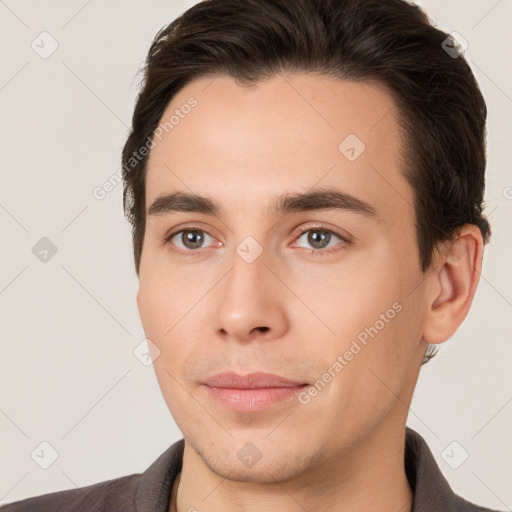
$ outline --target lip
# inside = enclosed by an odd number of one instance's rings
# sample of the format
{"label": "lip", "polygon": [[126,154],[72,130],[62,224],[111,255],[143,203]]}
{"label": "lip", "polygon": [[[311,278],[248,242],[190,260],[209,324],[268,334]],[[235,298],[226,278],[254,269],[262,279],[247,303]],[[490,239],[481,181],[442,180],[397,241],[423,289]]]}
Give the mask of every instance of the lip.
{"label": "lip", "polygon": [[240,389],[275,388],[295,387],[308,383],[290,380],[280,376],[268,373],[260,372],[251,373],[244,376],[239,375],[233,372],[227,372],[218,374],[205,379],[203,383],[211,387],[232,388]]}
{"label": "lip", "polygon": [[262,411],[285,401],[290,402],[297,393],[309,383],[291,380],[277,375],[260,372],[251,373],[244,376],[231,372],[227,372],[207,378],[203,383],[210,397],[228,409],[241,412],[255,412]]}

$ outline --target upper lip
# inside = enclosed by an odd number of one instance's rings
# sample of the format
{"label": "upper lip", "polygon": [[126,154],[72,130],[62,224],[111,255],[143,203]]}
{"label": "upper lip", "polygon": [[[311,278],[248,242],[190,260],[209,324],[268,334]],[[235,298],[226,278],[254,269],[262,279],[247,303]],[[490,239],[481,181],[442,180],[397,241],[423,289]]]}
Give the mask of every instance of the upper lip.
{"label": "upper lip", "polygon": [[258,372],[251,373],[244,376],[239,375],[233,372],[227,372],[212,376],[204,380],[203,384],[213,387],[244,389],[295,387],[306,384],[305,382],[295,381],[273,374]]}

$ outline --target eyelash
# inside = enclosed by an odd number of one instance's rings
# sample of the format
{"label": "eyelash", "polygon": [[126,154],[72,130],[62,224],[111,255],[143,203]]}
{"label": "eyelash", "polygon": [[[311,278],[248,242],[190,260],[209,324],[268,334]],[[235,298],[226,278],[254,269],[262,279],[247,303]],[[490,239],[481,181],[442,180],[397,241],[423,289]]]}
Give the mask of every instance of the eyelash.
{"label": "eyelash", "polygon": [[[337,247],[337,245],[328,249],[311,249],[308,251],[312,254],[330,254],[344,249],[350,245],[351,241],[347,239],[347,237],[336,231],[323,225],[319,224],[319,225],[310,227],[302,230],[296,235],[295,240],[299,239],[306,233],[313,231],[319,231],[324,233],[328,233],[337,237],[343,242],[342,247]],[[197,226],[192,225],[173,232],[166,236],[163,240],[164,244],[171,244],[171,239],[177,235],[186,231],[197,231],[208,234],[210,236],[205,230]],[[172,250],[180,255],[189,256],[195,256],[199,254],[200,250],[199,249],[195,249],[184,250],[173,246]]]}

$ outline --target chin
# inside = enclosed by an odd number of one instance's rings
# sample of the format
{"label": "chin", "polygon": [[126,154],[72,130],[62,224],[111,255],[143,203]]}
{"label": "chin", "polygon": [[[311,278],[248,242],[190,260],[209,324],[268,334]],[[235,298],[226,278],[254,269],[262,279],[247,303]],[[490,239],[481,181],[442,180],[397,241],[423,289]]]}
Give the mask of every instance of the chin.
{"label": "chin", "polygon": [[258,483],[267,484],[285,481],[290,479],[300,474],[300,471],[290,463],[283,464],[284,460],[279,464],[260,461],[250,468],[242,468],[236,459],[227,463],[219,463],[219,461],[212,461],[202,457],[204,463],[211,471],[221,478],[236,482]]}
{"label": "chin", "polygon": [[218,476],[231,481],[242,482],[262,483],[266,484],[286,481],[297,477],[324,461],[324,455],[320,449],[312,453],[299,453],[298,446],[293,445],[286,447],[282,442],[279,450],[279,444],[273,445],[264,439],[253,444],[249,441],[238,448],[240,442],[227,441],[226,445],[221,443],[204,447],[194,448],[205,465]]}

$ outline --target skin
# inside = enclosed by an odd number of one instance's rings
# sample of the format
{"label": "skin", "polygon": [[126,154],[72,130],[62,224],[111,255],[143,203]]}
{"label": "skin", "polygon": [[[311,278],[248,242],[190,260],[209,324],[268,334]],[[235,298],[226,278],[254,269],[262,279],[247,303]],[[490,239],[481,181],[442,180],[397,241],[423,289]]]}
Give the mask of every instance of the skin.
{"label": "skin", "polygon": [[[166,120],[193,95],[199,104],[151,150],[147,171],[146,206],[162,194],[180,191],[206,195],[217,200],[224,208],[218,217],[190,211],[148,216],[141,261],[137,302],[145,334],[153,343],[154,368],[164,398],[185,439],[184,463],[177,488],[177,511],[234,511],[373,510],[381,512],[411,510],[412,495],[403,466],[406,417],[427,343],[444,343],[457,330],[471,306],[481,267],[483,242],[478,228],[466,224],[451,242],[439,245],[431,270],[422,274],[414,227],[413,193],[402,173],[402,137],[393,100],[382,86],[344,81],[317,75],[297,73],[263,80],[254,87],[242,87],[229,77],[199,78],[188,84],[173,98],[161,119]],[[397,302],[402,308],[307,405],[294,397],[261,412],[235,412],[214,401],[201,384],[205,378],[224,371],[272,373],[311,384],[318,380],[365,328],[371,326]],[[370,204],[376,211],[375,218],[342,209],[301,211],[275,217],[268,209],[273,199],[281,194],[307,191],[320,187],[336,188]],[[316,229],[319,223],[348,237],[348,243],[332,235],[327,249],[317,249],[299,229]],[[180,233],[165,244],[165,235],[191,226],[206,232],[202,248],[187,248]],[[337,147],[350,134],[355,134],[367,147],[355,161],[349,161]],[[235,250],[248,235],[256,239],[263,252],[249,264]],[[261,453],[260,461],[248,468],[236,455],[246,443],[252,443]],[[180,255],[176,249],[187,250],[194,255]]]}

